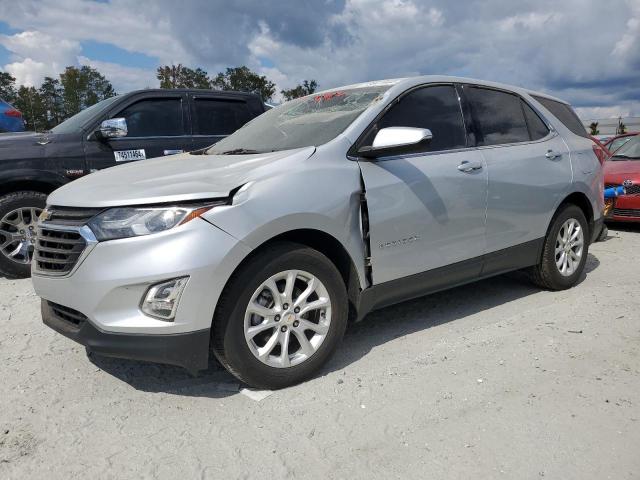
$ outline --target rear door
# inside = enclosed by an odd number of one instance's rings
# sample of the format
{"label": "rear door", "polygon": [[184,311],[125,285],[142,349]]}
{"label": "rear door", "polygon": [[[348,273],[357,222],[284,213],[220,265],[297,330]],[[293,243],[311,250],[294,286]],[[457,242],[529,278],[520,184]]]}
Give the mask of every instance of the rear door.
{"label": "rear door", "polygon": [[227,96],[216,94],[197,93],[190,95],[190,109],[193,137],[193,150],[204,148],[214,144],[226,136],[234,132],[246,123],[254,116],[246,99],[242,97]]}
{"label": "rear door", "polygon": [[[570,189],[572,178],[571,164],[566,143],[535,110],[516,93],[479,86],[465,85],[462,90],[472,117],[472,129],[476,143],[486,162],[488,170],[487,235],[487,253],[497,252],[510,247],[521,247],[523,256],[537,254],[536,243],[545,236],[551,214]],[[520,262],[528,263],[527,259],[517,258],[513,251],[509,255],[505,255],[504,262],[514,261],[515,267]],[[511,265],[497,263],[494,267],[507,270]]]}
{"label": "rear door", "polygon": [[379,129],[389,127],[413,127],[430,129],[434,137],[422,152],[359,162],[365,187],[369,221],[373,283],[377,284],[454,264],[451,271],[455,277],[438,275],[442,281],[452,283],[479,275],[484,247],[486,197],[487,193],[487,173],[482,156],[477,150],[468,146],[463,117],[456,89],[452,84],[422,86],[404,94],[369,130],[360,146],[370,145]]}
{"label": "rear door", "polygon": [[127,136],[105,140],[93,140],[86,143],[88,161],[91,169],[96,170],[132,161],[136,161],[184,152],[192,149],[192,145],[186,111],[187,101],[186,95],[180,92],[167,95],[145,95],[133,98],[130,102],[109,113],[108,118],[126,118],[128,131]]}

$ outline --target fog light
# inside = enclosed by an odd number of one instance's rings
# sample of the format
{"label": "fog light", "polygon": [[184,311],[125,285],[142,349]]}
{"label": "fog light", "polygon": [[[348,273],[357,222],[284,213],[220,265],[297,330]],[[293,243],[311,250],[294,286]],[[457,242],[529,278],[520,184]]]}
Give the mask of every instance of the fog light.
{"label": "fog light", "polygon": [[189,277],[180,277],[153,285],[148,289],[141,306],[142,312],[149,316],[163,320],[171,321],[174,319],[180,298],[185,287],[188,281]]}

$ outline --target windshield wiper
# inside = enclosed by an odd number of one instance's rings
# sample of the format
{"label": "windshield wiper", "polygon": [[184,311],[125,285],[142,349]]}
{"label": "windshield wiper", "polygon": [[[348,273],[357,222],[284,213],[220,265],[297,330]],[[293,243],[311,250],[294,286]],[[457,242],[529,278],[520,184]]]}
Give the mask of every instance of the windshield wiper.
{"label": "windshield wiper", "polygon": [[261,152],[256,150],[241,148],[236,148],[238,149],[234,149],[217,153],[219,155],[229,155],[248,154],[254,154],[263,153]]}
{"label": "windshield wiper", "polygon": [[614,154],[612,158],[618,158],[631,159],[635,159],[640,158],[640,157],[626,155],[624,154]]}

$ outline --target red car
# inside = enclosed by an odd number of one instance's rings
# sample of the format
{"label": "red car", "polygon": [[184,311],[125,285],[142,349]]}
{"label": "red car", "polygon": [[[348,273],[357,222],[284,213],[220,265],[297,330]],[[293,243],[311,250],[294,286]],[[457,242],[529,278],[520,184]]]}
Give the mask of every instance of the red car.
{"label": "red car", "polygon": [[602,165],[612,154],[608,148],[601,142],[595,137],[590,135],[589,137],[594,143],[593,150]]}
{"label": "red car", "polygon": [[618,135],[610,138],[606,140],[603,144],[610,152],[614,152],[634,137],[640,133],[638,132],[634,132],[632,133],[627,133]]}
{"label": "red car", "polygon": [[626,195],[622,196],[616,198],[612,214],[607,220],[617,221],[640,222],[640,136],[635,136],[616,151],[609,160],[605,162],[604,169],[604,176],[605,188],[621,185],[625,187]]}

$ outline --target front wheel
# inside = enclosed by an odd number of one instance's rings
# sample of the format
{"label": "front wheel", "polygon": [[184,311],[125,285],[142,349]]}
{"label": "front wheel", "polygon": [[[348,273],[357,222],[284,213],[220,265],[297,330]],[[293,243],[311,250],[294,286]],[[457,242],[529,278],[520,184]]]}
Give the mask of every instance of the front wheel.
{"label": "front wheel", "polygon": [[38,217],[44,208],[47,196],[43,193],[31,191],[22,191],[0,196],[0,274],[10,278],[25,278],[30,276],[30,266],[35,245]]}
{"label": "front wheel", "polygon": [[544,242],[543,253],[539,264],[531,268],[530,272],[533,282],[543,288],[551,290],[562,290],[567,289],[575,285],[584,269],[588,253],[590,235],[587,221],[584,214],[580,208],[572,204],[563,206],[556,214]]}
{"label": "front wheel", "polygon": [[348,304],[345,284],[338,270],[330,260],[319,252],[302,245],[287,242],[274,244],[253,257],[234,274],[218,303],[212,331],[212,346],[214,354],[227,369],[240,380],[255,388],[278,389],[301,382],[316,373],[330,358],[343,337],[348,317]]}

